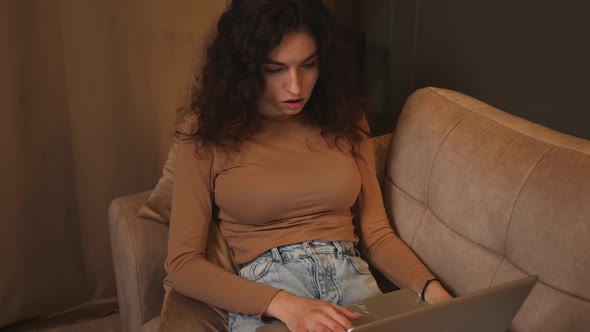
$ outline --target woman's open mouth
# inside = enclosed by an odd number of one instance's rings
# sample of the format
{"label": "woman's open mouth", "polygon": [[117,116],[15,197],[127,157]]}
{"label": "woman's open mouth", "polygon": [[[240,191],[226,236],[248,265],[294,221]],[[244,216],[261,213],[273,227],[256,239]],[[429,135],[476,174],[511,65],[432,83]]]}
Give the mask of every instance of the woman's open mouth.
{"label": "woman's open mouth", "polygon": [[300,108],[304,105],[305,99],[303,98],[300,98],[296,99],[290,99],[282,102],[285,107],[290,110],[292,110]]}

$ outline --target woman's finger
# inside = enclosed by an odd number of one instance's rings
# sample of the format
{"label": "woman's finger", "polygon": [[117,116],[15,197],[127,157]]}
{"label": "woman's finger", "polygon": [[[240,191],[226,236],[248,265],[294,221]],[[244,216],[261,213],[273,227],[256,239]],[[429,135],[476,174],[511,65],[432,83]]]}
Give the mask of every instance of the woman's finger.
{"label": "woman's finger", "polygon": [[328,311],[321,314],[313,324],[311,331],[318,331],[341,332],[346,332],[348,328],[352,327],[351,323],[347,321],[347,319],[335,310],[330,313]]}
{"label": "woman's finger", "polygon": [[357,319],[363,316],[359,313],[354,312],[345,307],[340,306],[336,306],[336,309],[340,311],[343,315],[349,319]]}
{"label": "woman's finger", "polygon": [[332,329],[332,331],[340,331],[341,328],[344,331],[352,327],[352,324],[346,315],[339,309],[343,308],[335,305],[331,305],[326,308],[326,315],[325,319],[329,319],[326,321],[322,321],[322,323]]}

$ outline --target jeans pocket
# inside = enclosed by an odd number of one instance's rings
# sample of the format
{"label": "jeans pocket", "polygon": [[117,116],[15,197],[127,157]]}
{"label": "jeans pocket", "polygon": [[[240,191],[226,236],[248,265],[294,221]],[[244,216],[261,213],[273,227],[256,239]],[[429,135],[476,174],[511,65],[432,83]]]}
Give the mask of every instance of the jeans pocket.
{"label": "jeans pocket", "polygon": [[264,277],[269,271],[273,263],[274,262],[268,259],[261,261],[256,260],[248,264],[241,269],[240,268],[239,275],[242,277],[251,281],[257,281]]}
{"label": "jeans pocket", "polygon": [[371,274],[368,263],[361,258],[362,257],[354,256],[346,256],[346,258],[358,273],[364,275],[369,275]]}

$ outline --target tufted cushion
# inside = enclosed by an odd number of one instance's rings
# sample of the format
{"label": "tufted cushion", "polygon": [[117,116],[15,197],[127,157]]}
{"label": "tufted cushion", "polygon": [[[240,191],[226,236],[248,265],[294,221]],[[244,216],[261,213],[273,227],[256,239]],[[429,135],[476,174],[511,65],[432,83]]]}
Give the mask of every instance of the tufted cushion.
{"label": "tufted cushion", "polygon": [[582,331],[590,325],[590,244],[586,239],[590,236],[590,142],[562,134],[510,115],[465,95],[448,90],[427,88],[416,91],[408,100],[400,117],[391,150],[384,188],[385,203],[399,235],[455,294],[460,295],[530,274],[539,275],[540,281],[513,322],[514,331]]}

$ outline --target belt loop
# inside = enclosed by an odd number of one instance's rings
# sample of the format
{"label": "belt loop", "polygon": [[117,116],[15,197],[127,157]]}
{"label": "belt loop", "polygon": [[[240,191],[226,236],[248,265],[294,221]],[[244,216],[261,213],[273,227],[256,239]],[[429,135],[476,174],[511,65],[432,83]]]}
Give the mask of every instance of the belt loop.
{"label": "belt loop", "polygon": [[312,255],[316,252],[314,250],[316,246],[315,245],[312,241],[305,241],[301,243],[304,250],[308,255]]}
{"label": "belt loop", "polygon": [[273,258],[273,261],[277,263],[283,263],[283,260],[280,252],[278,248],[276,247],[270,250],[271,253]]}
{"label": "belt loop", "polygon": [[345,250],[341,243],[339,241],[335,241],[331,243],[333,243],[337,251],[337,256],[336,254],[337,259],[341,259],[340,260],[344,258]]}

